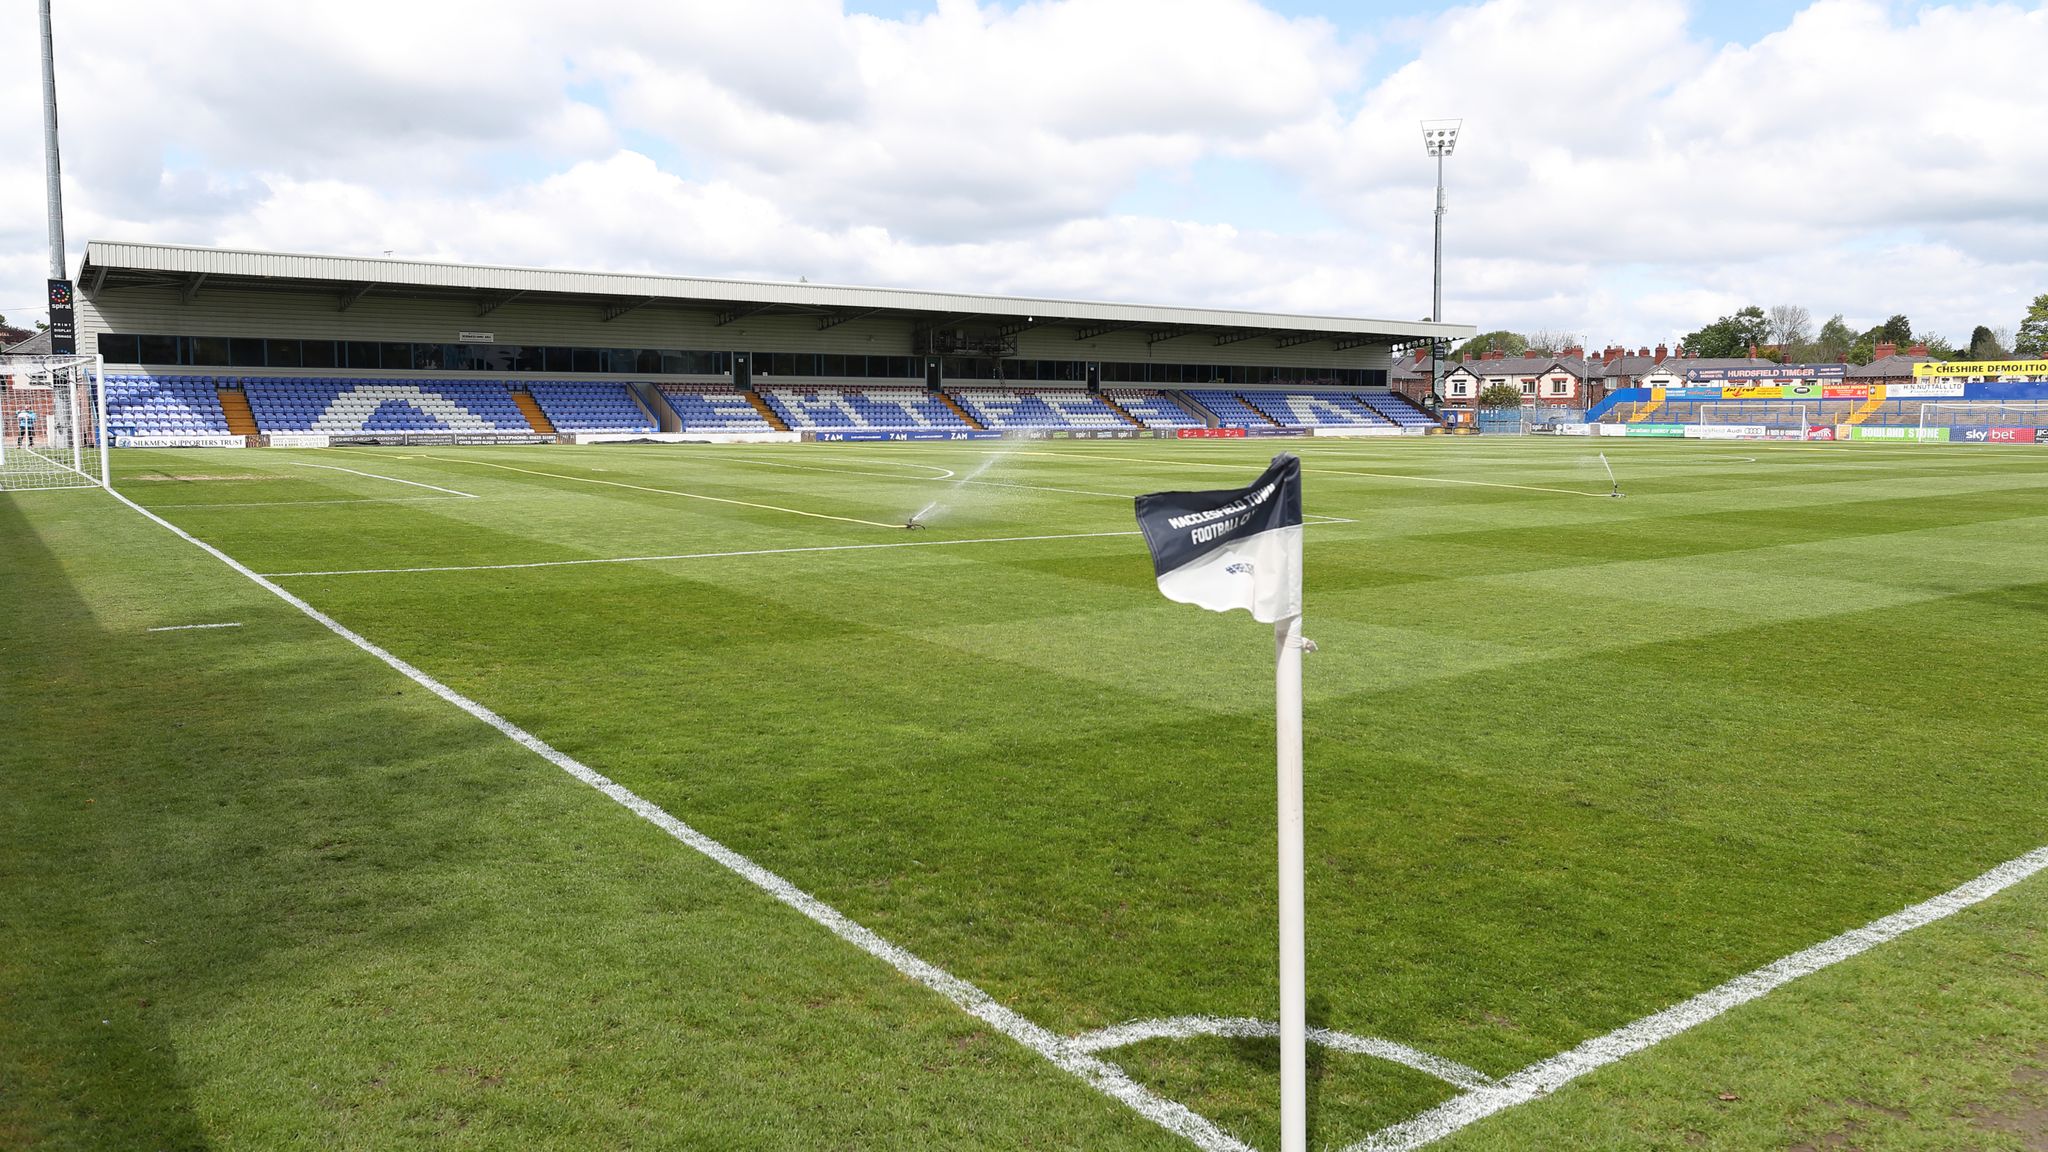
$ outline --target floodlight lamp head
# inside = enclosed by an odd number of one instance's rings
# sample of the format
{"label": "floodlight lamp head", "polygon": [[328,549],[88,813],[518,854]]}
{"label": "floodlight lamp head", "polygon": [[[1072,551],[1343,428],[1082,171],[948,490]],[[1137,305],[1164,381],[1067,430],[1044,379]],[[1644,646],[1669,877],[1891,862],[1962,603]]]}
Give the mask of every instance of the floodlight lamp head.
{"label": "floodlight lamp head", "polygon": [[1427,154],[1432,157],[1448,157],[1453,153],[1462,124],[1462,119],[1422,120],[1422,130]]}

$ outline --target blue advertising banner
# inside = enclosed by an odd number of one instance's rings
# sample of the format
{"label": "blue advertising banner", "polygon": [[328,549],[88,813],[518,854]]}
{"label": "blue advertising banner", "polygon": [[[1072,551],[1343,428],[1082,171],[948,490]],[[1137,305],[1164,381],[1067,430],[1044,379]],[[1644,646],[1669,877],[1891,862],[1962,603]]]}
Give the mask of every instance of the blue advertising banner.
{"label": "blue advertising banner", "polygon": [[1770,365],[1758,367],[1704,368],[1687,369],[1687,379],[1691,382],[1716,382],[1765,383],[1846,378],[1846,365],[1837,363],[1827,364],[1798,364]]}

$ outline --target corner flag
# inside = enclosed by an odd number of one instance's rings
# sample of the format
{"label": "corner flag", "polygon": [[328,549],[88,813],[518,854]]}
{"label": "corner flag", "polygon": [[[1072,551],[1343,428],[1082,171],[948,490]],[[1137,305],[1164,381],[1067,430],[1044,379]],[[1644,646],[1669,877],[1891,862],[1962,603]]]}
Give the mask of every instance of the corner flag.
{"label": "corner flag", "polygon": [[1159,588],[1168,599],[1220,612],[1243,608],[1261,623],[1276,623],[1301,612],[1302,505],[1299,458],[1284,453],[1250,486],[1239,489],[1148,494],[1136,498],[1136,516],[1154,561]]}
{"label": "corner flag", "polygon": [[1136,497],[1135,514],[1153,559],[1160,590],[1168,599],[1220,612],[1245,608],[1260,622],[1274,625],[1276,645],[1276,741],[1277,759],[1281,1124],[1282,1152],[1306,1152],[1306,1080],[1305,941],[1302,751],[1302,501],[1300,460],[1284,453],[1249,487],[1227,490],[1157,493]]}

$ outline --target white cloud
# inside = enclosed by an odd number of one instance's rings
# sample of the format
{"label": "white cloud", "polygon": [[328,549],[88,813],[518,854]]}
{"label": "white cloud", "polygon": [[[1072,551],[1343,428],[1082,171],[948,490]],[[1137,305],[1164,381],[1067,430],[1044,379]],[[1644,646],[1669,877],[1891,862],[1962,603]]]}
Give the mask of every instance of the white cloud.
{"label": "white cloud", "polygon": [[[1756,44],[1706,43],[1679,1],[1487,0],[1409,26],[1409,54],[1365,84],[1366,49],[1321,20],[1283,18],[1248,0],[1047,0],[999,5],[952,0],[904,21],[846,14],[831,0],[682,5],[640,0],[576,9],[537,0],[501,0],[489,13],[445,0],[364,0],[345,6],[197,0],[185,5],[65,5],[58,24],[72,251],[98,236],[528,263],[1033,292],[1409,317],[1427,312],[1431,167],[1419,148],[1418,119],[1461,114],[1467,132],[1450,170],[1445,312],[1485,327],[1556,327],[1635,344],[1672,337],[1742,303],[1796,302],[1867,325],[1896,310],[1960,339],[1975,322],[2011,325],[2048,274],[2048,157],[2032,142],[2048,93],[2048,10],[2007,5],[1941,6],[1904,13],[1876,0],[1820,0]],[[1242,203],[1177,220],[1134,213],[1120,199],[1155,176],[1185,187],[1205,158],[1255,163],[1320,211],[1322,224],[1236,218]],[[39,125],[20,115],[1,128],[0,304],[40,298]],[[37,107],[35,43],[17,37],[0,63],[0,95],[18,110]]]}

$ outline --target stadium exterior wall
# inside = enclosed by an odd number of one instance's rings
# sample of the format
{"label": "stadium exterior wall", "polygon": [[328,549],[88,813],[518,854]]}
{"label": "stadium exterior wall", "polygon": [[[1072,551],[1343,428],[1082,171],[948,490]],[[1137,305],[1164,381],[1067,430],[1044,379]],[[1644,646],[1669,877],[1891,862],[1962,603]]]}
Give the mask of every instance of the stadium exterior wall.
{"label": "stadium exterior wall", "polygon": [[[510,301],[480,318],[474,305],[465,301],[365,295],[344,311],[333,295],[200,289],[188,303],[181,288],[169,286],[116,288],[79,301],[80,348],[95,350],[100,333],[434,342],[458,342],[460,332],[489,332],[498,344],[652,347],[711,351],[913,355],[913,320],[875,318],[851,320],[820,332],[814,317],[757,315],[721,327],[710,313],[651,305],[605,322],[597,308],[578,303]],[[1154,343],[1140,330],[1126,330],[1083,340],[1070,331],[1053,328],[1019,334],[1017,357],[1026,359],[1388,369],[1392,360],[1384,345],[1335,350],[1318,342],[1277,349],[1270,335],[1220,346],[1201,333]],[[264,369],[224,369],[218,374],[266,374]]]}

